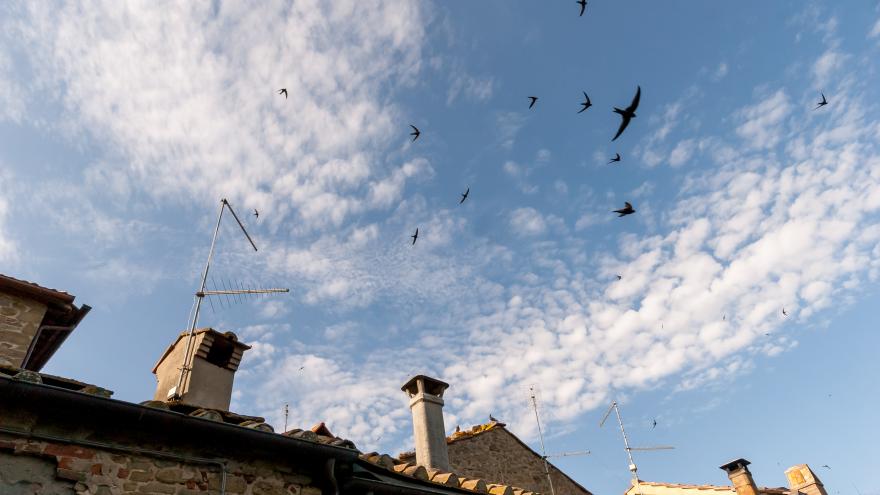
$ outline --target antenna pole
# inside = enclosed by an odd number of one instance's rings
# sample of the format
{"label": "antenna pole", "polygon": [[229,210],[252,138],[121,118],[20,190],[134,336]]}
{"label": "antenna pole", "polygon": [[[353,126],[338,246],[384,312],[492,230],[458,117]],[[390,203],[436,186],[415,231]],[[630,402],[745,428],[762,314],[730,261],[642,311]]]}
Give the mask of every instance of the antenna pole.
{"label": "antenna pole", "polygon": [[618,407],[616,401],[613,404],[623,438],[626,452],[627,454],[630,466],[629,467],[634,479],[638,482],[637,472],[637,468],[631,453],[631,449],[628,443],[628,439],[626,435],[625,430]]}
{"label": "antenna pole", "polygon": [[286,403],[284,407],[284,428],[283,432],[287,432],[287,428],[289,411],[289,405]]}
{"label": "antenna pole", "polygon": [[542,430],[538,412],[536,396],[535,397],[534,387],[530,387],[530,398],[534,411],[538,428],[542,451],[542,458],[544,465],[545,473],[549,484],[551,495],[556,495],[549,469],[549,464],[547,460],[547,457]]}

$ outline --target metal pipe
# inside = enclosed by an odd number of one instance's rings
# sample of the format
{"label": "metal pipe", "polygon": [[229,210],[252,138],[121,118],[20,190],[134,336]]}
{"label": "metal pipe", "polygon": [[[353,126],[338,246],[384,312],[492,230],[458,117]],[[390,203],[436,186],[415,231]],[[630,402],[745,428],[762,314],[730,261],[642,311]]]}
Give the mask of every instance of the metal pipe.
{"label": "metal pipe", "polygon": [[111,443],[86,440],[81,440],[53,435],[41,434],[10,428],[0,426],[0,432],[16,435],[30,439],[34,439],[72,444],[101,449],[117,451],[136,454],[169,459],[197,464],[205,464],[217,466],[221,472],[220,491],[220,495],[225,495],[226,491],[227,477],[227,471],[225,462],[213,459],[185,456],[177,454],[173,454],[137,447],[132,447]]}
{"label": "metal pipe", "polygon": [[[188,369],[188,365],[194,334],[196,327],[200,310],[201,301],[204,296],[199,296],[197,292],[195,309],[190,327],[184,354],[184,361],[182,364],[178,382],[173,395],[174,400],[182,397],[181,390],[183,383],[185,374]],[[212,240],[199,291],[203,293],[205,291],[206,281],[214,251],[224,209],[228,205],[227,201],[224,197],[221,201],[221,206]]]}
{"label": "metal pipe", "polygon": [[551,495],[555,495],[555,491],[549,469],[549,465],[547,458],[540,421],[538,413],[537,402],[534,392],[533,390],[530,396],[535,414],[542,450],[542,458],[544,465],[545,473],[550,487]]}

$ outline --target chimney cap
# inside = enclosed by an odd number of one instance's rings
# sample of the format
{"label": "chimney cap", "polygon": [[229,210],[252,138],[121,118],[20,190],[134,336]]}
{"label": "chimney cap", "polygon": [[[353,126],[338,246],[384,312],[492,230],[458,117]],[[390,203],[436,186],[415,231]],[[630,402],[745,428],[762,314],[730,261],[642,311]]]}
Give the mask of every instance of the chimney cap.
{"label": "chimney cap", "polygon": [[433,395],[442,396],[443,392],[449,387],[449,384],[440,380],[424,375],[417,375],[413,377],[401,387],[401,390],[413,394],[418,393],[418,381],[423,381],[425,392]]}
{"label": "chimney cap", "polygon": [[744,469],[748,470],[747,467],[750,463],[749,461],[743,458],[740,458],[729,462],[719,467],[728,473],[732,472],[739,469]]}

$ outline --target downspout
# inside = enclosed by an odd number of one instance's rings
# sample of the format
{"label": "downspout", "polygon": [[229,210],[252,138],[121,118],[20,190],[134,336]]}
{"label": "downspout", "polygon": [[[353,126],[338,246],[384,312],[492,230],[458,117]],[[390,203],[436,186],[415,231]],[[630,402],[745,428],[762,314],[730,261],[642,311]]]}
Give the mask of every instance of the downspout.
{"label": "downspout", "polygon": [[27,438],[47,441],[68,443],[82,446],[128,453],[169,459],[196,464],[212,465],[218,467],[221,473],[220,488],[220,495],[226,495],[227,472],[225,463],[219,460],[179,455],[147,449],[97,441],[81,440],[51,435],[41,434],[10,428],[0,426],[0,432]]}

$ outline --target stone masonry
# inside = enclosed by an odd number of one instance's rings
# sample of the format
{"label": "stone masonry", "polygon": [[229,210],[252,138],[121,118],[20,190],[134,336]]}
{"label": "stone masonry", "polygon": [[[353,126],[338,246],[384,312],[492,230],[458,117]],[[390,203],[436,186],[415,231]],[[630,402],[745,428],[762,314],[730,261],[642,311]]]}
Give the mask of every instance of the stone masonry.
{"label": "stone masonry", "polygon": [[[183,462],[140,455],[81,447],[76,445],[38,441],[0,434],[0,493],[12,495],[108,495],[127,494],[206,495],[219,493],[221,474],[219,466]],[[253,462],[242,463],[230,460],[227,464],[226,493],[240,495],[321,495],[321,490],[313,485],[311,478],[284,464]]]}
{"label": "stone masonry", "polygon": [[[448,452],[451,471],[463,476],[495,480],[499,483],[521,487],[528,490],[545,494],[551,494],[541,457],[519,441],[516,437],[505,429],[496,427],[468,438],[464,438],[448,443]],[[556,495],[590,495],[588,491],[576,483],[555,467],[550,465],[551,478]]]}
{"label": "stone masonry", "polygon": [[47,309],[46,305],[36,301],[22,298],[10,294],[0,293],[0,364],[20,366],[27,352],[28,347],[35,335],[42,321]]}

